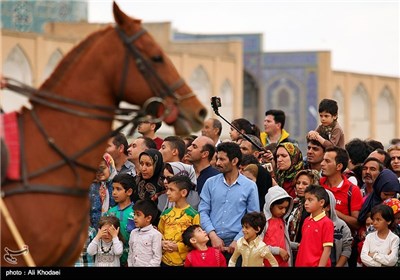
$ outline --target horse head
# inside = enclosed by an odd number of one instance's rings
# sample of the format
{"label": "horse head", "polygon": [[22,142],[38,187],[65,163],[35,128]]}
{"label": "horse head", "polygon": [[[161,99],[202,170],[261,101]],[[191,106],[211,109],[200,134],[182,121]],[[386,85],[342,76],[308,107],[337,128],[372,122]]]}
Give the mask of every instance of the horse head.
{"label": "horse head", "polygon": [[[207,114],[207,110],[197,98],[190,87],[181,77],[171,60],[156,42],[150,33],[143,28],[140,20],[130,17],[120,10],[117,4],[113,2],[113,10],[117,32],[123,43],[124,50],[119,46],[117,50],[120,54],[127,53],[119,59],[126,59],[117,65],[125,64],[124,70],[115,76],[117,83],[120,87],[117,91],[120,99],[123,94],[123,99],[128,102],[141,105],[150,98],[155,96],[162,98],[164,105],[164,112],[156,112],[158,117],[162,118],[167,125],[173,125],[177,135],[185,135],[189,134],[193,131],[199,131]],[[130,79],[131,75],[137,75],[141,78]]]}
{"label": "horse head", "polygon": [[[37,265],[50,265],[59,266],[72,265],[80,254],[87,235],[89,201],[87,195],[87,191],[105,147],[105,143],[112,134],[112,123],[115,118],[116,106],[122,101],[143,107],[153,98],[157,97],[163,101],[165,112],[157,112],[167,124],[174,125],[176,134],[182,136],[201,129],[207,111],[180,76],[171,61],[154,39],[141,25],[141,21],[127,16],[114,4],[115,26],[108,26],[91,34],[66,54],[46,81],[37,89],[7,79],[7,88],[27,95],[32,103],[32,109],[23,108],[15,117],[16,121],[11,127],[15,127],[14,138],[18,138],[18,145],[14,145],[19,156],[9,157],[10,161],[17,158],[21,161],[12,164],[22,173],[17,178],[2,180],[2,196],[0,202],[6,206],[11,218],[1,219],[1,251],[25,253],[29,245],[29,252]],[[15,265],[6,261],[14,259],[12,255],[7,260],[1,259],[1,265]],[[3,80],[0,76],[0,87],[3,87]],[[18,265],[23,265],[22,259],[18,259]],[[30,265],[30,261],[24,259],[25,265]],[[6,163],[2,162],[2,174]]]}

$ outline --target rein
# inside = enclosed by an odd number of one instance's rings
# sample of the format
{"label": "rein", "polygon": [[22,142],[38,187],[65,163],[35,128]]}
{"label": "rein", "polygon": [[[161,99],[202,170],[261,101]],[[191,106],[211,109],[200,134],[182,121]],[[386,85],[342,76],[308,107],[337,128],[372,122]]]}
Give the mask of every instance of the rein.
{"label": "rein", "polygon": [[[111,121],[116,120],[122,122],[122,125],[101,137],[85,148],[70,156],[64,153],[60,147],[56,144],[55,139],[49,135],[36,113],[34,107],[29,111],[35,124],[49,146],[60,156],[61,160],[48,166],[28,174],[26,169],[25,154],[24,146],[21,147],[22,177],[22,182],[11,189],[1,189],[1,196],[4,197],[24,193],[46,193],[75,196],[84,196],[88,193],[88,189],[76,189],[65,186],[52,186],[40,184],[29,184],[29,180],[43,174],[54,170],[66,165],[70,167],[75,176],[75,182],[76,186],[80,185],[81,179],[77,170],[78,167],[95,172],[97,168],[92,167],[78,161],[78,158],[85,154],[111,137],[123,129],[132,122],[133,124],[132,132],[143,118],[147,108],[151,102],[158,102],[164,104],[164,100],[160,98],[151,98],[145,102],[142,109],[123,109],[118,107],[114,107],[92,104],[57,95],[51,92],[43,90],[38,90],[11,78],[5,78],[6,82],[6,88],[25,96],[31,101],[56,110],[84,118],[93,119],[103,121]],[[185,83],[182,78],[171,87],[168,86],[157,73],[152,66],[143,56],[133,43],[136,40],[147,31],[142,29],[131,37],[127,37],[123,31],[116,27],[116,29],[127,50],[127,55],[132,54],[140,73],[145,77],[154,94],[161,92],[156,95],[161,97],[172,96],[178,102],[187,98],[194,96],[192,92],[185,96],[179,96],[174,92]],[[123,94],[128,73],[128,66],[130,59],[126,57],[123,67],[123,74],[119,93],[117,99],[117,105],[123,98]],[[109,115],[103,114],[94,114],[71,108],[61,105],[62,104],[74,105],[83,108],[105,111],[109,112]],[[23,116],[19,116],[18,119],[21,139],[24,139],[23,130]],[[136,115],[128,119],[120,118],[115,118],[114,115],[128,115],[136,111]],[[154,78],[164,91],[157,91],[152,82]],[[162,121],[166,115],[170,113],[167,108],[162,116],[153,121]]]}
{"label": "rein", "polygon": [[[34,193],[47,193],[57,195],[64,195],[82,197],[86,197],[88,193],[88,189],[78,189],[60,185],[54,186],[42,184],[30,184],[29,179],[51,171],[60,167],[66,164],[71,168],[75,176],[76,186],[79,186],[81,180],[77,168],[78,166],[94,172],[96,168],[80,163],[77,159],[114,135],[132,122],[136,128],[139,119],[145,114],[139,112],[136,116],[129,120],[125,120],[117,129],[111,131],[98,139],[87,147],[71,156],[66,155],[56,144],[53,138],[49,136],[33,108],[30,112],[34,122],[50,147],[58,153],[62,159],[58,162],[29,174],[27,172],[26,163],[23,159],[25,158],[25,147],[21,144],[21,151],[20,155],[21,159],[22,182],[12,186],[14,187],[8,190],[4,183],[1,190],[1,200],[6,197],[17,194]],[[35,102],[55,109],[60,107],[60,111],[83,117],[105,121],[110,121],[114,119],[110,116],[102,117],[97,117],[101,115],[92,115],[79,111],[60,106],[43,99],[48,93],[40,91],[27,87],[20,87],[6,83],[6,87],[17,92],[33,94],[33,89],[37,94],[37,98],[34,99]],[[122,109],[88,104],[58,96],[50,96],[63,102],[90,108],[112,110],[115,112],[129,112]],[[13,236],[19,246],[24,243],[20,234],[13,222],[10,215],[8,224]],[[68,259],[74,251],[76,246],[69,246],[67,250],[53,265],[63,265]],[[77,240],[87,224],[85,215],[80,222],[80,228],[76,233],[75,240]],[[20,132],[21,139],[24,139],[23,120],[23,115],[18,115],[18,125]],[[23,258],[29,266],[36,266],[29,252],[29,255]],[[3,203],[2,213],[5,214],[7,209]],[[150,104],[147,102],[143,105]]]}
{"label": "rein", "polygon": [[[77,168],[82,168],[93,172],[98,169],[80,162],[78,158],[87,153],[111,137],[131,123],[136,128],[138,123],[145,117],[148,105],[152,102],[161,102],[166,108],[165,113],[156,121],[161,121],[170,113],[163,99],[171,96],[176,104],[184,100],[195,96],[193,92],[181,96],[175,92],[186,83],[181,78],[169,87],[133,43],[147,31],[142,29],[129,38],[122,30],[116,27],[117,32],[125,46],[126,52],[119,92],[116,99],[116,106],[122,101],[129,68],[129,54],[132,55],[140,72],[146,80],[148,85],[156,97],[148,99],[141,109],[122,109],[117,106],[113,107],[91,104],[62,96],[55,95],[51,92],[36,89],[10,78],[5,78],[5,87],[26,97],[34,103],[39,104],[55,110],[84,118],[110,122],[114,120],[121,121],[122,125],[101,137],[83,149],[71,155],[67,155],[57,144],[54,138],[49,135],[33,107],[30,111],[32,119],[48,145],[60,156],[61,160],[41,169],[28,174],[25,158],[26,154],[25,147],[21,144],[21,180],[15,182],[10,189],[4,183],[1,190],[1,199],[17,194],[36,193],[45,193],[57,195],[65,195],[85,198],[90,190],[61,185],[53,186],[42,184],[30,184],[29,180],[43,174],[57,169],[65,165],[69,166],[75,177],[75,185],[80,187],[81,179]],[[62,265],[69,259],[76,248],[77,242],[73,242],[74,246],[69,246],[68,250],[56,260],[54,265]],[[86,109],[91,109],[106,112],[109,114],[94,114],[64,106],[71,105]],[[20,114],[18,118],[20,137],[23,141],[25,136],[23,127],[24,115]],[[87,224],[87,220],[84,215],[80,222],[80,228],[76,234],[77,240]],[[113,115],[129,115],[136,111],[136,116],[125,119]],[[14,239],[18,240],[18,235],[12,233]],[[35,264],[31,261],[27,261],[27,264]]]}
{"label": "rein", "polygon": [[125,61],[123,69],[123,75],[121,81],[120,88],[118,96],[118,101],[122,100],[125,86],[126,78],[128,73],[129,59],[129,55],[130,53],[133,57],[137,67],[151,89],[154,95],[159,97],[163,99],[168,96],[173,98],[175,101],[175,103],[179,103],[184,100],[195,96],[194,92],[191,92],[183,96],[176,93],[176,91],[185,84],[183,78],[180,78],[174,83],[170,86],[165,83],[164,81],[154,69],[149,60],[145,58],[135,45],[133,43],[144,34],[147,32],[143,27],[138,32],[133,35],[129,37],[125,34],[123,30],[117,26],[115,28],[124,45],[126,49]]}
{"label": "rein", "polygon": [[[92,104],[61,96],[55,94],[44,90],[38,90],[35,88],[27,85],[12,78],[5,78],[6,82],[6,87],[12,91],[16,92],[22,95],[27,97],[29,100],[56,110],[67,113],[86,118],[108,121],[114,120],[114,117],[109,115],[100,115],[91,114],[62,106],[58,103],[54,102],[56,101],[67,104],[78,106],[83,108],[94,109],[108,112],[121,115],[125,114],[128,110],[120,108],[100,105]],[[135,110],[130,108],[129,111]]]}
{"label": "rein", "polygon": [[[142,110],[130,109],[121,110],[120,108],[115,109],[109,106],[109,110],[115,110],[115,112],[121,112],[138,111],[136,115],[127,120],[118,118],[115,118],[123,123],[117,128],[104,135],[83,149],[69,156],[64,153],[57,145],[54,139],[47,133],[34,108],[29,111],[35,124],[50,147],[58,153],[62,160],[28,174],[26,170],[25,153],[24,145],[21,145],[21,151],[20,155],[22,164],[22,183],[9,190],[1,189],[1,197],[4,197],[22,193],[43,193],[62,194],[74,196],[84,196],[88,193],[88,189],[74,189],[69,187],[61,186],[35,185],[29,184],[29,180],[43,174],[54,170],[61,167],[66,164],[70,167],[75,175],[76,180],[75,184],[80,186],[80,177],[77,171],[77,166],[94,172],[98,169],[80,162],[77,159],[96,147],[123,129],[132,122],[135,128],[145,115],[146,107],[152,102],[163,102],[157,98],[150,98],[143,106]],[[60,107],[60,111],[79,116],[94,119],[105,121],[111,121],[115,119],[111,116],[104,116],[101,118],[95,118],[99,115],[92,115],[76,110],[65,110],[70,108],[61,107],[57,104],[53,104],[52,109],[55,106]],[[34,88],[26,87],[20,87],[13,85],[6,84],[6,87],[26,96],[26,89],[35,90]],[[24,139],[23,119],[24,115],[18,115],[18,125],[21,139]],[[73,100],[75,105],[80,105],[84,107],[91,104],[77,102]],[[51,102],[42,102],[42,99],[36,98],[40,102],[36,102],[45,105],[52,104]],[[107,107],[94,105],[89,107],[98,109]],[[36,90],[38,96],[40,97],[43,92]],[[68,99],[63,97],[65,103],[70,103]],[[28,94],[32,95],[32,91]]]}

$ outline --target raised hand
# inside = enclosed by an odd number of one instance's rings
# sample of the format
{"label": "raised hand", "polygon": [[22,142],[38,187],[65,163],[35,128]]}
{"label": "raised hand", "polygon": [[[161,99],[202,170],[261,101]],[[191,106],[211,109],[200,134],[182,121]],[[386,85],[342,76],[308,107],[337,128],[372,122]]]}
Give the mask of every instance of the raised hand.
{"label": "raised hand", "polygon": [[271,151],[264,148],[264,149],[261,153],[260,151],[261,157],[262,164],[263,163],[268,163],[273,161],[274,159],[273,153]]}
{"label": "raised hand", "polygon": [[119,230],[120,229],[118,226],[117,230],[112,224],[108,229],[108,233],[114,238],[118,236]]}

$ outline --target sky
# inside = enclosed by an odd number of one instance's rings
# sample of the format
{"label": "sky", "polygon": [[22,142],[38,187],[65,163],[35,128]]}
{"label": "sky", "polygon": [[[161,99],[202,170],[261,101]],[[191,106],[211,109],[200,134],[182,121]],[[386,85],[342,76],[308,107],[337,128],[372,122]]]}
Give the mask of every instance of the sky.
{"label": "sky", "polygon": [[[119,0],[115,1],[125,13],[146,22],[171,22],[173,28],[180,32],[201,34],[238,33],[263,33],[263,50],[269,52],[280,51],[331,51],[332,65],[332,70],[378,75],[400,77],[400,0],[384,1],[369,0],[359,1],[320,0],[316,1],[294,0],[271,1],[265,0],[165,0],[161,1],[149,0]],[[99,23],[114,22],[112,11],[112,0],[89,0],[88,4],[89,10],[89,21]]]}

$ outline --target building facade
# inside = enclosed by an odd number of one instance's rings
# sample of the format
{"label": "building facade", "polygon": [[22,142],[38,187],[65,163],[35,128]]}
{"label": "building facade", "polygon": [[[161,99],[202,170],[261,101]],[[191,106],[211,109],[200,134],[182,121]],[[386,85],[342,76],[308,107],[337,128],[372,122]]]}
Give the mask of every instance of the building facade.
{"label": "building facade", "polygon": [[357,73],[334,71],[331,66],[331,52],[327,51],[287,52],[263,52],[263,34],[190,34],[175,32],[174,39],[178,41],[194,40],[198,41],[221,40],[236,40],[241,39],[243,43],[243,82],[244,86],[243,97],[243,116],[263,128],[263,122],[265,111],[272,109],[283,109],[287,116],[285,128],[300,144],[304,149],[306,142],[305,135],[310,130],[315,129],[319,122],[318,107],[319,101],[325,98],[335,99],[338,103],[339,109],[339,122],[344,130],[346,142],[354,138],[366,139],[371,138],[381,141],[385,146],[389,144],[390,139],[400,136],[400,79],[396,77],[391,77]]}
{"label": "building facade", "polygon": [[[171,59],[181,75],[188,83],[209,111],[209,117],[213,116],[210,101],[211,96],[223,96],[224,106],[221,110],[221,114],[227,119],[231,119],[235,116],[242,115],[242,94],[243,90],[242,77],[242,42],[238,41],[220,42],[199,42],[175,43],[171,41],[171,23],[144,24],[144,26],[155,38]],[[43,33],[20,32],[11,30],[2,29],[1,33],[2,45],[1,57],[3,74],[30,85],[37,87],[46,80],[63,56],[89,34],[100,28],[104,28],[105,24],[71,23],[47,23]],[[29,105],[26,99],[6,90],[2,97],[2,105],[5,111],[17,110],[22,104]],[[173,134],[173,129],[164,124],[159,132],[164,135]],[[224,131],[229,132],[228,124],[224,124]],[[224,136],[229,137],[229,133]]]}
{"label": "building facade", "polygon": [[[284,52],[263,52],[263,34],[190,34],[173,31],[170,22],[161,23],[144,23],[144,27],[150,32],[172,60],[179,71],[209,111],[208,117],[216,117],[210,106],[210,97],[219,95],[222,101],[221,114],[227,121],[244,116],[263,130],[264,112],[269,109],[283,109],[288,117],[284,128],[305,148],[305,134],[319,124],[318,103],[322,98],[331,98],[337,100],[339,107],[339,121],[344,129],[346,141],[356,137],[363,139],[370,138],[378,140],[387,145],[391,138],[400,137],[400,78],[336,71],[331,68],[331,55],[330,51]],[[28,3],[39,3],[39,6],[30,7],[35,16],[29,16],[30,12],[27,6],[19,6],[19,16],[11,16],[17,3],[28,1],[5,1],[2,5],[2,23],[1,38],[2,48],[0,54],[3,74],[33,86],[38,87],[51,73],[63,56],[89,34],[105,26],[107,24],[89,24],[86,19],[87,7],[85,1],[76,2],[76,6],[65,8],[65,3],[72,5],[73,1],[57,1],[48,7],[42,6],[52,1],[33,1]],[[1,96],[2,106],[7,111],[13,110],[27,101],[11,92],[6,92]],[[25,24],[18,23],[17,17],[23,17],[28,23],[30,17],[40,23]],[[40,16],[48,15],[49,11],[60,16],[41,22]],[[164,135],[173,134],[172,128],[163,125],[159,132]],[[229,125],[221,120],[223,124],[223,138],[229,138]],[[9,2],[13,2],[14,9],[3,5]]]}

